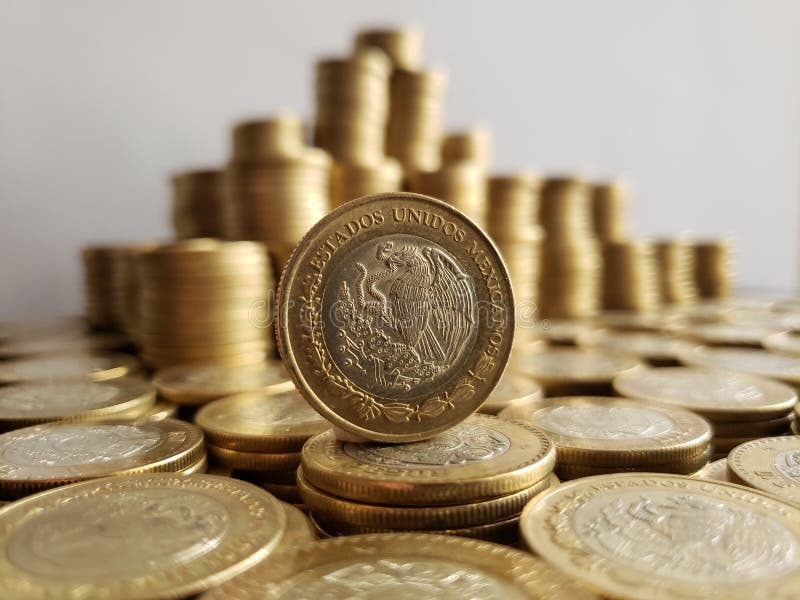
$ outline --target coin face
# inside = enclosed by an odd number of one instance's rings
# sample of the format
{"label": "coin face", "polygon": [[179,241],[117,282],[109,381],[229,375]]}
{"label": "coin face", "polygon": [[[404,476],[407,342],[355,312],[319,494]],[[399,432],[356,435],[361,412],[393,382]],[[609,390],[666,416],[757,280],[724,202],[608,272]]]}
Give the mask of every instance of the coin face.
{"label": "coin face", "polygon": [[793,384],[800,384],[800,357],[786,356],[757,349],[743,348],[709,347],[695,347],[682,355],[681,360],[687,365],[722,369],[773,378]]}
{"label": "coin face", "polygon": [[138,362],[132,356],[123,354],[99,354],[77,353],[69,354],[49,355],[13,360],[0,363],[0,383],[15,383],[19,382],[64,379],[84,378],[96,381],[109,380],[136,372],[139,367]]}
{"label": "coin face", "polygon": [[739,445],[732,450],[728,457],[728,465],[736,478],[747,485],[786,499],[796,504],[800,504],[800,436],[781,436],[757,439]]}
{"label": "coin face", "polygon": [[234,597],[245,599],[268,598],[275,599],[324,598],[332,600],[383,598],[402,600],[433,598],[448,600],[479,598],[483,600],[517,600],[539,598],[553,600],[560,598],[588,599],[598,597],[577,586],[541,560],[525,553],[492,543],[451,536],[423,534],[372,534],[330,539],[314,543],[296,551],[278,564],[265,563],[203,596],[203,600],[210,600]]}
{"label": "coin face", "polygon": [[276,546],[285,528],[286,516],[278,500],[253,485],[233,479],[204,475],[147,474],[96,480],[54,490],[15,502],[0,514],[0,588],[5,596],[18,598],[73,597],[120,599],[127,598],[181,597],[202,591],[235,575],[257,562]]}
{"label": "coin face", "polygon": [[604,382],[609,382],[617,375],[625,371],[642,367],[640,362],[632,355],[598,350],[586,350],[570,348],[552,348],[538,354],[533,355],[525,368],[520,370],[542,383],[569,381]]}
{"label": "coin face", "polygon": [[762,421],[785,416],[797,402],[797,394],[792,387],[766,378],[723,370],[692,367],[668,367],[670,368],[647,369],[622,374],[615,378],[613,384],[616,391],[624,396],[685,408],[703,415],[717,422]]}
{"label": "coin face", "polygon": [[459,422],[478,408],[499,380],[510,352],[514,326],[512,292],[506,269],[490,239],[475,225],[449,205],[417,194],[392,193],[365,197],[334,210],[305,236],[287,265],[278,294],[278,338],[282,356],[298,388],[324,417],[348,432],[376,441],[398,442],[425,439]]}
{"label": "coin face", "polygon": [[526,507],[521,519],[523,539],[533,551],[565,572],[606,596],[649,599],[662,598],[715,598],[792,597],[800,584],[800,509],[766,494],[725,483],[658,474],[612,474],[582,479],[562,485],[538,497]]}

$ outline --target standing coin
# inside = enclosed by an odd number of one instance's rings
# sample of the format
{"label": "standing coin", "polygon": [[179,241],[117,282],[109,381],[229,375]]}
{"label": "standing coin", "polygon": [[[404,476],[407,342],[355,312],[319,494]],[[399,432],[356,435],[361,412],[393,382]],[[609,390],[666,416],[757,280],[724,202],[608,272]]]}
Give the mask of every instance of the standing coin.
{"label": "standing coin", "polygon": [[788,500],[796,504],[800,504],[800,436],[779,436],[753,440],[742,444],[732,449],[727,459],[730,470],[737,481]]}
{"label": "standing coin", "polygon": [[279,349],[295,383],[315,409],[346,432],[375,441],[402,442],[426,439],[460,422],[480,406],[499,380],[510,352],[514,328],[514,308],[508,272],[493,243],[479,227],[449,205],[419,194],[388,193],[365,197],[342,205],[319,222],[302,240],[285,268],[277,298]]}

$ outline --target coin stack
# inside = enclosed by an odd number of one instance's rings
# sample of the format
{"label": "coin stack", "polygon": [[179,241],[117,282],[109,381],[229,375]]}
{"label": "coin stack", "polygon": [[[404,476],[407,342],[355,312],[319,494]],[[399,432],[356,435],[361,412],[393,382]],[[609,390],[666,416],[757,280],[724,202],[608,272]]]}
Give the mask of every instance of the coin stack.
{"label": "coin stack", "polygon": [[304,130],[302,121],[294,115],[289,113],[277,115],[268,119],[244,121],[235,125],[232,131],[232,160],[237,163],[257,163],[268,162],[275,157],[296,156],[304,150]]}
{"label": "coin stack", "polygon": [[91,327],[102,329],[115,329],[118,324],[115,309],[115,294],[114,289],[115,283],[118,279],[115,272],[117,264],[114,258],[117,253],[123,251],[125,246],[87,246],[82,249],[82,259],[84,271],[85,309],[86,319]]}
{"label": "coin stack", "polygon": [[442,141],[441,154],[442,164],[447,165],[468,162],[478,165],[486,172],[489,168],[491,160],[491,140],[489,132],[483,129],[474,129],[445,135]]}
{"label": "coin stack", "polygon": [[226,207],[227,200],[224,190],[224,170],[192,170],[175,175],[172,179],[173,200],[172,205],[172,223],[176,239],[205,238],[225,238],[229,235],[225,226],[229,217]]}
{"label": "coin stack", "polygon": [[800,452],[800,436],[767,437],[746,442],[733,448],[727,458],[729,474],[733,482],[751,487],[781,498],[795,505],[800,505],[800,474],[797,463]]}
{"label": "coin stack", "polygon": [[596,237],[604,242],[620,242],[625,240],[628,236],[627,212],[628,198],[628,188],[622,181],[611,181],[595,183],[592,187],[591,196],[594,230]]}
{"label": "coin stack", "polygon": [[134,341],[137,334],[139,317],[139,283],[136,262],[136,256],[139,252],[155,248],[156,244],[143,244],[129,247],[119,247],[112,255],[112,264],[110,285],[112,294],[112,309],[116,329],[126,335],[129,340]]}
{"label": "coin stack", "polygon": [[196,413],[195,422],[204,431],[208,450],[212,463],[233,470],[233,476],[255,483],[282,500],[295,504],[301,504],[295,479],[295,471],[300,463],[300,450],[309,438],[328,429],[330,424],[309,406],[295,389],[282,392],[251,392],[225,397],[208,403]]}
{"label": "coin stack", "polygon": [[302,449],[302,467],[298,471],[298,484],[301,497],[321,530],[331,535],[396,531],[426,531],[514,543],[518,538],[518,518],[524,504],[536,494],[554,485],[551,473],[555,460],[555,451],[549,439],[537,428],[487,415],[475,415],[465,421],[432,438],[419,442],[396,444],[358,444],[338,441],[332,431],[315,436]]}
{"label": "coin stack", "polygon": [[694,259],[694,280],[701,298],[726,298],[730,296],[733,284],[732,261],[732,249],[730,243],[724,240],[714,240],[710,241],[696,242],[692,244]]}
{"label": "coin stack", "polygon": [[422,35],[420,31],[415,29],[377,29],[360,31],[355,38],[355,47],[356,51],[368,48],[378,48],[388,56],[395,68],[406,69],[415,69],[420,66],[421,60]]}
{"label": "coin stack", "polygon": [[462,212],[474,222],[480,226],[484,226],[486,221],[487,188],[486,173],[479,165],[469,162],[462,162],[443,166],[439,170],[409,172],[408,176],[410,189],[415,192],[433,197],[447,202]]}
{"label": "coin stack", "polygon": [[605,310],[621,310],[643,312],[651,312],[660,307],[660,301],[654,248],[651,242],[641,240],[633,241],[608,241],[603,244],[603,306]]}
{"label": "coin stack", "polygon": [[542,269],[538,297],[541,317],[567,319],[591,317],[597,313],[600,307],[601,261],[600,247],[592,234],[589,187],[586,182],[578,178],[548,178],[543,184],[540,202],[539,221],[544,229],[545,237],[542,249]]}
{"label": "coin stack", "polygon": [[140,286],[140,319],[136,339],[145,363],[155,368],[163,368],[177,364],[215,362],[227,364],[240,364],[260,361],[275,351],[271,325],[272,308],[268,301],[274,286],[272,271],[264,245],[250,242],[226,242],[202,239],[161,246],[136,254]]}
{"label": "coin stack", "polygon": [[525,421],[545,431],[555,444],[557,451],[556,473],[561,480],[569,480],[587,476],[630,471],[688,474],[696,472],[707,463],[711,454],[711,427],[704,419],[689,411],[676,408],[642,404],[634,400],[589,396],[550,398],[532,407],[520,404],[508,408],[500,413],[500,417]]}
{"label": "coin stack", "polygon": [[729,371],[690,367],[672,367],[660,369],[649,369],[623,374],[614,380],[614,387],[618,394],[644,401],[651,405],[673,406],[693,411],[711,423],[713,436],[714,459],[724,458],[731,449],[744,442],[761,437],[788,433],[794,418],[792,410],[797,402],[798,394],[789,386],[766,378]]}
{"label": "coin stack", "polygon": [[694,255],[691,244],[686,240],[678,238],[667,240],[659,240],[654,242],[661,302],[665,305],[676,305],[680,306],[690,304],[696,300],[697,292],[694,277]]}
{"label": "coin stack", "polygon": [[373,165],[363,165],[337,162],[333,168],[331,186],[331,208],[342,205],[346,202],[364,196],[384,192],[398,191],[402,189],[403,172],[399,162],[392,158],[385,158],[380,162]]}

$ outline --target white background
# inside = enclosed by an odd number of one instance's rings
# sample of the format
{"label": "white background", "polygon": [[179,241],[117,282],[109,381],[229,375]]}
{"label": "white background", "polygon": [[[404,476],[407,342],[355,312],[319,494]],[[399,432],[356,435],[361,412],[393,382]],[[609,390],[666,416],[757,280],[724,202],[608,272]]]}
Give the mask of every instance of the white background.
{"label": "white background", "polygon": [[494,131],[496,168],[532,167],[541,173],[578,170],[593,176],[624,175],[634,183],[631,222],[641,234],[733,235],[739,248],[737,267],[741,284],[790,290],[795,286],[798,250],[800,34],[800,3],[788,1],[666,0],[477,1],[452,0],[354,1],[128,0],[0,1],[0,320],[79,311],[82,300],[78,250],[82,243],[163,238],[169,234],[169,174],[184,168],[221,164],[227,156],[229,126],[237,120],[289,108],[311,116],[313,60],[348,51],[354,31],[362,25],[412,24],[422,27],[428,65],[446,67],[450,80],[446,109],[448,126],[487,125]]}

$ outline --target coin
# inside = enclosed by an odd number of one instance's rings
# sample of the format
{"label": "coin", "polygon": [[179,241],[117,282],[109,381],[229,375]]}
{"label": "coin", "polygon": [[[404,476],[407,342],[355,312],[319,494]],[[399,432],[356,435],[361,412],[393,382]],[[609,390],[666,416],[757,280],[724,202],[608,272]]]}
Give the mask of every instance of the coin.
{"label": "coin", "polygon": [[521,531],[526,544],[537,554],[572,578],[605,596],[649,600],[665,598],[707,598],[742,599],[795,596],[800,584],[800,509],[769,495],[730,484],[683,477],[648,473],[604,475],[566,483],[538,497],[527,506],[521,517]]}
{"label": "coin", "polygon": [[668,473],[682,475],[691,475],[704,467],[712,456],[712,449],[710,446],[697,455],[678,461],[637,466],[589,466],[582,464],[573,464],[562,462],[557,463],[556,472],[560,479],[565,481],[579,478],[612,473],[639,472]]}
{"label": "coin", "polygon": [[447,204],[416,194],[391,193],[365,197],[341,206],[316,225],[299,244],[282,277],[277,303],[279,348],[292,377],[304,396],[325,418],[351,434],[376,441],[393,442],[413,441],[428,438],[463,420],[480,406],[499,380],[510,352],[514,329],[513,300],[507,272],[492,242],[480,229]]}
{"label": "coin", "polygon": [[728,465],[733,476],[737,481],[780,497],[796,504],[800,503],[800,436],[780,436],[753,440],[735,447],[728,456]]}
{"label": "coin", "polygon": [[485,402],[480,408],[480,412],[495,415],[511,404],[533,402],[543,398],[542,388],[534,381],[516,374],[509,369],[503,375],[495,388],[489,395]]}
{"label": "coin", "polygon": [[793,356],[800,356],[800,336],[795,332],[780,332],[773,333],[763,338],[761,342],[764,347],[769,350],[778,353]]}
{"label": "coin", "polygon": [[122,334],[109,332],[103,333],[96,333],[80,335],[74,332],[59,333],[46,336],[22,337],[8,340],[0,344],[0,358],[13,358],[34,355],[70,352],[90,352],[114,350],[122,348],[129,342]]}
{"label": "coin", "polygon": [[277,546],[286,526],[286,515],[279,502],[267,493],[245,482],[206,475],[147,474],[89,481],[40,494],[15,502],[0,513],[0,594],[7,598],[112,598],[116,599],[184,597],[203,591],[236,575],[258,562]]}
{"label": "coin", "polygon": [[786,416],[797,402],[797,392],[789,386],[766,378],[729,371],[692,367],[669,367],[671,368],[648,369],[622,374],[614,379],[614,389],[621,395],[646,401],[689,409],[706,417],[715,423],[741,422],[764,421]]}
{"label": "coin", "polygon": [[541,322],[540,329],[540,333],[545,340],[552,346],[574,346],[577,342],[577,338],[584,332],[591,328],[590,322],[586,320],[561,320],[545,319]]}
{"label": "coin", "polygon": [[701,323],[676,329],[676,333],[710,346],[736,346],[760,348],[764,338],[775,332],[774,328],[761,325],[754,325],[730,323]]}
{"label": "coin", "polygon": [[185,468],[176,472],[185,475],[194,474],[203,474],[208,472],[208,459],[206,454],[204,453],[199,461]]}
{"label": "coin", "polygon": [[666,333],[652,331],[621,331],[606,329],[594,329],[581,333],[576,339],[578,346],[585,348],[595,348],[632,354],[642,359],[659,363],[676,363],[681,353],[687,350],[690,346],[684,341]]}
{"label": "coin", "polygon": [[49,421],[94,421],[102,419],[136,417],[146,414],[154,406],[156,393],[154,387],[148,382],[134,378],[122,378],[101,382],[95,382],[84,380],[31,382],[0,387],[0,431],[8,430]]}
{"label": "coin", "polygon": [[94,381],[101,381],[113,379],[138,372],[140,367],[138,361],[130,355],[113,353],[105,354],[75,353],[40,356],[0,362],[0,383],[16,383],[30,381],[85,378]]}
{"label": "coin", "polygon": [[87,479],[140,472],[179,471],[200,461],[205,453],[202,434],[195,426],[178,420],[167,419],[160,421],[143,421],[125,420],[96,423],[53,423],[23,428],[0,435],[0,493],[6,497],[19,497],[44,489]]}
{"label": "coin", "polygon": [[795,357],[776,354],[757,349],[700,346],[684,353],[681,358],[682,362],[688,365],[722,369],[773,378],[794,385],[800,384],[800,357]]}
{"label": "coin", "polygon": [[288,551],[298,547],[303,547],[317,540],[314,526],[309,517],[293,505],[286,502],[280,502],[281,506],[286,514],[287,519],[286,524],[286,528],[277,548],[275,549],[275,553]]}
{"label": "coin", "polygon": [[175,418],[178,413],[178,405],[168,402],[158,401],[143,417],[154,420],[160,420],[168,418]]}
{"label": "coin", "polygon": [[522,419],[543,430],[556,444],[558,463],[592,466],[640,466],[684,461],[696,456],[707,448],[711,439],[710,426],[704,419],[688,411],[674,408],[647,405],[628,399],[598,397],[565,397],[545,399],[534,411],[523,408],[518,411],[512,408],[502,412],[501,417]]}
{"label": "coin", "polygon": [[555,463],[555,450],[547,436],[533,427],[485,415],[477,415],[428,440],[403,444],[356,444],[337,440],[332,430],[310,439],[302,451],[302,463],[305,476],[311,484],[323,491],[342,498],[371,503],[414,506],[465,503],[514,493],[527,488],[545,478],[552,470]]}
{"label": "coin", "polygon": [[713,423],[712,427],[715,437],[725,437],[729,438],[738,437],[764,437],[778,435],[788,433],[791,425],[795,421],[794,416],[790,414],[786,416],[775,419],[762,421],[755,421],[743,423]]}
{"label": "coin", "polygon": [[451,536],[394,533],[352,536],[323,540],[300,549],[280,561],[267,561],[237,578],[203,596],[201,600],[214,600],[234,597],[243,599],[284,599],[327,597],[334,599],[347,599],[376,594],[381,597],[400,598],[411,592],[414,598],[479,598],[486,600],[559,599],[587,600],[598,597],[579,587],[543,561],[526,553],[488,542]]}
{"label": "coin", "polygon": [[300,463],[300,452],[282,453],[262,453],[238,451],[207,444],[207,450],[213,461],[219,465],[233,469],[273,471],[281,471],[296,468]]}
{"label": "coin", "polygon": [[732,482],[732,480],[729,473],[727,459],[719,459],[705,465],[704,467],[691,476],[698,479],[713,480],[727,482]]}

